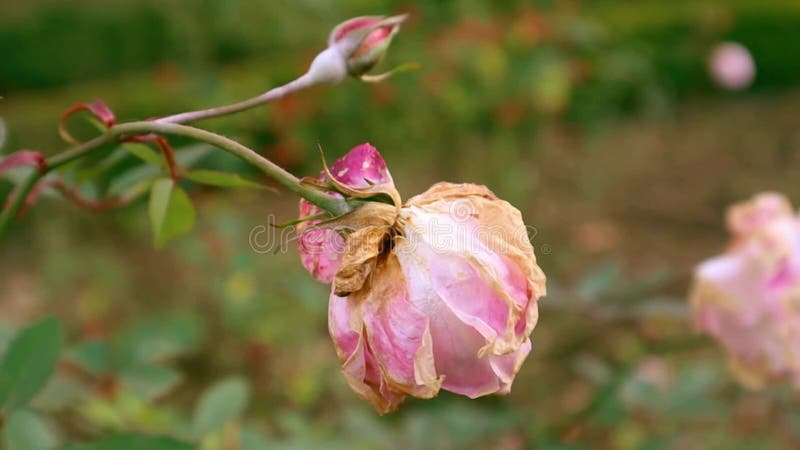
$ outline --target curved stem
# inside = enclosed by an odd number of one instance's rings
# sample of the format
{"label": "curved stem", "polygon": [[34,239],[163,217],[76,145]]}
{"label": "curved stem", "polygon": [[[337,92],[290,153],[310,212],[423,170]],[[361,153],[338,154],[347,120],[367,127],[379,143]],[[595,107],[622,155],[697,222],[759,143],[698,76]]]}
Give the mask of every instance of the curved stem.
{"label": "curved stem", "polygon": [[228,105],[202,110],[188,112],[172,115],[155,120],[155,122],[162,123],[185,123],[225,115],[242,111],[270,102],[283,97],[289,94],[309,87],[315,84],[314,80],[307,72],[306,74],[284,85],[272,89],[263,94],[243,101]]}
{"label": "curved stem", "polygon": [[133,122],[117,125],[111,128],[104,134],[68,150],[47,160],[47,170],[44,172],[34,171],[24,182],[9,206],[0,215],[0,236],[4,233],[9,223],[23,205],[26,198],[38,181],[48,173],[68,163],[97,151],[105,144],[113,142],[120,136],[153,133],[185,137],[204,142],[229,152],[251,164],[283,186],[333,215],[340,215],[352,210],[345,200],[332,197],[318,190],[303,185],[298,178],[249,148],[227,137],[208,131],[185,125],[152,121],[144,122]]}
{"label": "curved stem", "polygon": [[35,171],[23,182],[8,206],[0,214],[0,237],[4,233],[13,217],[15,217],[33,188],[37,183],[46,173]]}

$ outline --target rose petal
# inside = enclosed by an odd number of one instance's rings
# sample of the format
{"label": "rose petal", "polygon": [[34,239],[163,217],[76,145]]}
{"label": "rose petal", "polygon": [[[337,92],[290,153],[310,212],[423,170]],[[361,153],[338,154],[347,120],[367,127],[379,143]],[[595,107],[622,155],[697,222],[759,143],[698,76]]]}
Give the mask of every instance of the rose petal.
{"label": "rose petal", "polygon": [[372,279],[372,289],[360,291],[350,296],[349,301],[357,302],[361,305],[366,333],[370,347],[383,370],[384,375],[395,389],[417,397],[430,398],[438,392],[440,381],[436,375],[428,319],[410,303],[398,261],[391,255]]}

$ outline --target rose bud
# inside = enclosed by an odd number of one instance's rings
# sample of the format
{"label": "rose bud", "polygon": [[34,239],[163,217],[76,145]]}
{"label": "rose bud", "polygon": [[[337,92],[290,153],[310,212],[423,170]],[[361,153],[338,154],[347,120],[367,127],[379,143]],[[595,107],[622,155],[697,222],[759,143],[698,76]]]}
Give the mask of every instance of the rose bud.
{"label": "rose bud", "polygon": [[[297,245],[303,266],[318,280],[327,283],[331,282],[340,265],[341,256],[344,250],[344,240],[335,230],[324,228],[314,228],[323,221],[319,219],[312,219],[299,223],[296,228],[298,236]],[[373,145],[366,143],[354,148],[330,167],[329,172],[337,181],[353,188],[365,188],[371,186],[388,184],[393,185],[393,181],[384,160]],[[299,203],[301,219],[323,214],[321,209],[302,198]],[[328,178],[325,172],[321,172],[317,180],[322,183],[326,183]],[[342,196],[337,193],[330,193],[334,196]]]}
{"label": "rose bud", "polygon": [[333,84],[341,82],[348,74],[365,81],[379,81],[394,72],[373,76],[366,74],[382,60],[394,36],[399,30],[401,24],[406,19],[408,15],[386,16],[368,16],[353,18],[336,26],[329,37],[328,48],[319,54],[311,64],[308,74],[316,83],[329,83]]}
{"label": "rose bud", "polygon": [[784,196],[774,193],[763,193],[744,203],[733,206],[728,213],[727,222],[734,239],[726,252],[699,265],[695,272],[695,281],[690,296],[696,326],[716,339],[726,350],[733,373],[747,387],[758,388],[773,380],[790,379],[800,389],[800,311],[797,307],[800,290],[800,219],[794,214],[788,201]]}
{"label": "rose bud", "polygon": [[[481,185],[438,183],[422,194],[412,198],[402,206],[372,202],[328,224],[343,234],[327,235],[343,240],[343,250],[332,266],[336,267],[329,306],[329,329],[347,381],[353,390],[372,403],[378,412],[385,413],[398,408],[407,395],[428,399],[443,389],[473,398],[485,395],[508,393],[514,378],[531,349],[530,335],[538,319],[537,301],[545,292],[545,276],[537,264],[520,212]],[[358,159],[348,154],[343,159],[356,168]],[[330,172],[335,176],[338,167],[335,163]]]}

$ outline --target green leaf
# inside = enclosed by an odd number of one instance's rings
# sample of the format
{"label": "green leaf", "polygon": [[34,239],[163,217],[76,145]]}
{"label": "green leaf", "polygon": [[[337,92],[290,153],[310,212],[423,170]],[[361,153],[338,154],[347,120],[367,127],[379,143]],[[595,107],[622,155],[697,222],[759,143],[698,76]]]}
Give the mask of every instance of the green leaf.
{"label": "green leaf", "polygon": [[[151,181],[161,176],[162,168],[149,165],[140,165],[116,176],[110,182],[108,190],[108,195],[121,195],[132,186],[143,181]],[[179,166],[183,168],[189,168],[194,166],[204,159],[207,155],[213,151],[214,147],[206,144],[197,144],[176,149],[176,160]],[[17,181],[21,182],[22,178]]]}
{"label": "green leaf", "polygon": [[5,445],[5,450],[46,450],[54,448],[57,444],[58,439],[51,428],[45,420],[36,413],[23,409],[14,412],[9,418],[3,432],[3,441]]}
{"label": "green leaf", "polygon": [[162,178],[155,181],[152,186],[149,207],[149,214],[156,248],[161,248],[172,238],[188,233],[193,228],[195,221],[195,210],[190,200],[184,191],[170,178]]}
{"label": "green leaf", "polygon": [[249,389],[245,381],[238,377],[230,377],[219,382],[204,392],[195,411],[193,421],[193,429],[196,436],[201,437],[220,429],[229,421],[238,417],[244,412],[249,398]]}
{"label": "green leaf", "polygon": [[196,450],[196,445],[166,437],[160,437],[132,434],[123,434],[105,438],[98,442],[90,444],[74,445],[61,448],[60,450]]}
{"label": "green leaf", "polygon": [[148,400],[154,400],[164,395],[176,386],[181,381],[182,376],[179,372],[172,368],[153,365],[140,365],[127,367],[121,372],[121,380],[136,394]]}
{"label": "green leaf", "polygon": [[0,407],[10,410],[23,406],[35,396],[46,384],[53,372],[61,350],[62,342],[61,329],[59,324],[54,318],[50,317],[38,322],[21,331],[10,344],[0,364]]}
{"label": "green leaf", "polygon": [[160,167],[164,165],[164,161],[161,155],[148,145],[137,143],[126,143],[121,145],[127,152],[137,157],[143,161],[153,166]]}
{"label": "green leaf", "polygon": [[203,184],[220,187],[238,187],[262,189],[272,189],[264,184],[242,178],[239,174],[209,170],[192,170],[182,176],[192,181]]}
{"label": "green leaf", "polygon": [[67,352],[66,358],[78,365],[89,373],[94,375],[98,375],[108,371],[110,367],[109,360],[109,348],[106,342],[93,340],[95,341],[86,341],[79,344],[74,347]]}

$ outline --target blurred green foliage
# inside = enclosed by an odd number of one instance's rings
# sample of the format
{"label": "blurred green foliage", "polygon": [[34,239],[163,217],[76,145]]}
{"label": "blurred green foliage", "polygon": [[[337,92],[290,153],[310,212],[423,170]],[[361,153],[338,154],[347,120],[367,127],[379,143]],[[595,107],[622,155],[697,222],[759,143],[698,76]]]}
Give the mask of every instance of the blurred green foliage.
{"label": "blurred green foliage", "polygon": [[[281,223],[296,216],[295,198],[266,191],[224,190],[184,181],[172,188],[187,192],[198,210],[196,231],[156,252],[152,247],[146,201],[99,215],[47,197],[15,224],[0,253],[0,353],[14,359],[37,317],[53,313],[64,328],[64,346],[57,367],[48,352],[22,351],[49,375],[23,377],[32,386],[3,415],[2,449],[76,449],[354,449],[585,449],[795,448],[800,436],[796,397],[785,385],[751,393],[736,386],[717,347],[692,332],[683,298],[692,264],[716,251],[724,241],[720,212],[725,205],[758,190],[777,189],[798,197],[798,133],[800,4],[793,0],[661,0],[367,2],[363,1],[139,0],[129,2],[33,0],[6,2],[0,20],[0,115],[8,135],[0,139],[0,152],[30,147],[52,154],[64,148],[54,128],[60,113],[75,102],[103,97],[123,121],[226,103],[254,95],[298,75],[324,43],[332,26],[350,16],[408,11],[413,15],[391,47],[385,66],[418,60],[424,68],[373,86],[350,81],[334,88],[313,90],[254,111],[203,124],[238,139],[297,174],[318,173],[317,142],[331,159],[368,140],[384,153],[403,196],[409,197],[439,179],[483,183],[519,207],[536,231],[532,241],[550,282],[531,354],[508,397],[470,400],[445,393],[430,401],[411,400],[402,411],[380,418],[345,386],[327,332],[327,290],[302,271],[291,243],[265,254],[249,240],[272,212]],[[77,167],[75,179],[87,193],[125,193],[164,169],[155,151],[127,145]],[[754,85],[745,93],[724,93],[709,81],[705,62],[712,46],[733,39],[749,47],[759,71]],[[229,156],[175,139],[179,160],[209,184],[241,184],[202,171],[231,171],[253,180],[258,175]],[[0,196],[10,192],[11,181],[1,180]],[[0,400],[9,374],[0,371]]]}

